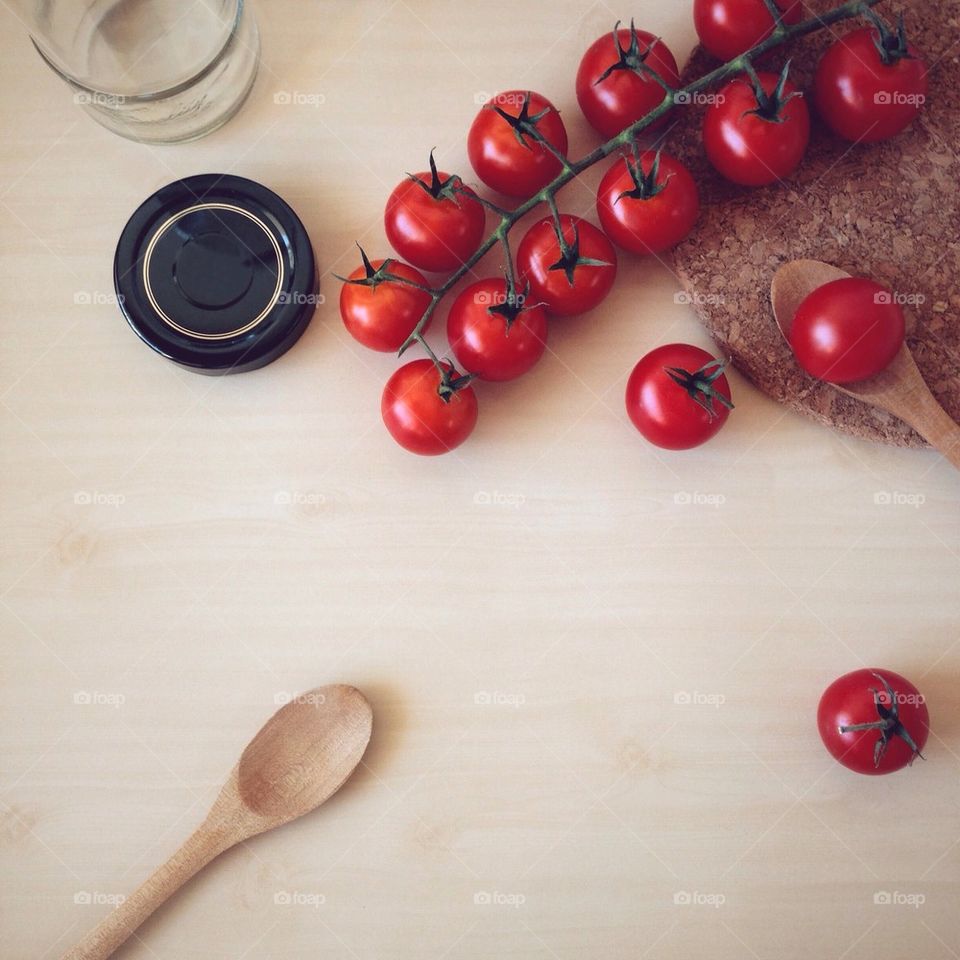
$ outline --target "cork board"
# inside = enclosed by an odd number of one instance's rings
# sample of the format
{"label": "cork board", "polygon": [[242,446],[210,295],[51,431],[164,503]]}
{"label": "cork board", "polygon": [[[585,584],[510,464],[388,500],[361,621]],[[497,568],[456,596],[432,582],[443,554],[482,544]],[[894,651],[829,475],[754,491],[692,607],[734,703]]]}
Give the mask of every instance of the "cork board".
{"label": "cork board", "polygon": [[[930,97],[919,120],[903,134],[887,143],[853,146],[833,136],[814,115],[810,148],[803,166],[788,182],[753,191],[722,181],[703,156],[700,133],[703,109],[687,107],[671,134],[669,147],[688,165],[701,186],[703,207],[698,231],[674,251],[675,267],[701,320],[733,362],[762,392],[802,413],[848,434],[903,446],[924,446],[924,441],[902,421],[810,378],[798,367],[775,324],[769,302],[770,283],[778,265],[789,259],[812,258],[828,261],[853,274],[873,277],[907,298],[908,343],[928,384],[946,410],[960,422],[960,217],[958,202],[960,175],[960,0],[920,0],[905,6],[908,34],[930,64]],[[760,65],[774,70],[790,55],[793,79],[808,90],[817,61],[830,40],[860,24],[852,20],[790,44],[789,50],[773,51]],[[697,78],[718,64],[704,50],[696,48],[684,71],[685,80]],[[820,13],[836,5],[830,0],[808,0],[808,7]],[[892,7],[882,3],[879,11],[890,20]]]}

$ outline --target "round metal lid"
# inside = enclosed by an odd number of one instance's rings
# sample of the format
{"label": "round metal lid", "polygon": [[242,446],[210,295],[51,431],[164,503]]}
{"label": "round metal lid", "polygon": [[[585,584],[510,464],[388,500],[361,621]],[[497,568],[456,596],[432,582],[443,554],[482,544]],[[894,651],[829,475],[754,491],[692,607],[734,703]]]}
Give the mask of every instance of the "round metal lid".
{"label": "round metal lid", "polygon": [[206,174],[175,181],[153,194],[135,211],[120,236],[114,262],[114,281],[121,309],[137,335],[159,353],[182,366],[202,373],[232,373],[255,369],[273,361],[293,345],[309,323],[318,300],[314,254],[304,226],[288,204],[270,190],[254,181],[231,175]]}

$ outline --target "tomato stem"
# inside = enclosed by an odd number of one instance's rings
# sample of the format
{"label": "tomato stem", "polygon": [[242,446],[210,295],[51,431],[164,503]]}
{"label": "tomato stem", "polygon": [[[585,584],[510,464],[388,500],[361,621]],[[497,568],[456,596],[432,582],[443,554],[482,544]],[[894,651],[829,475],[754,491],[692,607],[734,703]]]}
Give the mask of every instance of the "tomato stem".
{"label": "tomato stem", "polygon": [[563,271],[570,287],[574,287],[576,267],[585,266],[611,266],[611,262],[588,257],[583,257],[580,253],[580,238],[578,222],[574,219],[571,225],[573,236],[572,242],[567,240],[564,232],[562,219],[557,206],[555,197],[549,197],[548,201],[552,215],[554,231],[561,255],[557,261],[548,267],[548,271]]}
{"label": "tomato stem", "polygon": [[838,726],[839,733],[857,732],[876,729],[880,734],[874,746],[874,766],[878,767],[891,739],[899,736],[911,749],[910,765],[916,758],[925,759],[908,731],[899,718],[899,703],[896,695],[887,679],[879,673],[872,674],[884,685],[888,703],[884,703],[879,691],[875,688],[870,688],[879,720]]}
{"label": "tomato stem", "polygon": [[651,200],[665,189],[672,175],[658,183],[662,149],[658,149],[653,160],[649,171],[643,171],[642,158],[638,144],[634,142],[632,146],[633,163],[627,158],[623,158],[634,186],[632,190],[624,191],[617,197],[615,203],[626,197],[641,200]]}
{"label": "tomato stem", "polygon": [[719,415],[714,405],[714,400],[729,410],[734,409],[732,401],[719,391],[714,388],[713,384],[722,375],[727,361],[713,359],[693,373],[678,367],[665,367],[664,371],[676,384],[687,392],[691,399],[704,409],[710,421]]}
{"label": "tomato stem", "polygon": [[882,17],[869,7],[865,7],[862,12],[864,17],[869,21],[876,31],[873,37],[874,44],[884,65],[891,66],[903,59],[912,59],[906,35],[903,11],[899,15],[896,30],[892,29]]}
{"label": "tomato stem", "polygon": [[757,102],[757,109],[748,111],[744,115],[755,115],[766,121],[774,123],[780,123],[784,122],[783,110],[788,103],[795,98],[803,95],[797,91],[784,95],[790,67],[791,61],[787,60],[781,71],[777,84],[773,91],[768,94],[765,90],[751,62],[748,58],[745,63],[745,71],[751,81]]}
{"label": "tomato stem", "polygon": [[619,29],[621,21],[617,21],[613,30],[613,40],[618,56],[618,60],[607,68],[593,84],[599,85],[615,72],[626,70],[631,71],[646,81],[648,77],[654,79],[670,93],[671,89],[664,79],[657,72],[647,65],[646,61],[654,47],[660,40],[659,36],[648,43],[645,50],[640,51],[639,35],[631,18],[630,31],[630,42],[626,49],[621,45],[619,37]]}
{"label": "tomato stem", "polygon": [[776,2],[776,0],[764,0],[765,4],[775,23],[775,31],[782,32],[785,26],[784,15],[783,11]]}
{"label": "tomato stem", "polygon": [[418,282],[391,272],[390,267],[394,262],[393,258],[386,258],[379,268],[374,268],[363,248],[357,243],[361,255],[365,276],[361,278],[352,279],[335,274],[336,279],[348,284],[360,286],[365,286],[375,289],[380,283],[391,282],[406,285],[432,295],[434,291],[432,288]]}

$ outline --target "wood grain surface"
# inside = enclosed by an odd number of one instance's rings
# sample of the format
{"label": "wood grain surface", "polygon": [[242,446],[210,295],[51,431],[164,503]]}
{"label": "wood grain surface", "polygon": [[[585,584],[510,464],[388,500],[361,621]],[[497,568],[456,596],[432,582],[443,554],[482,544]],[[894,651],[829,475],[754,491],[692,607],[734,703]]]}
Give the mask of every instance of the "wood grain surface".
{"label": "wood grain surface", "polygon": [[[383,256],[382,204],[404,171],[421,167],[433,145],[444,168],[468,172],[463,140],[480,98],[499,89],[534,87],[561,106],[577,154],[597,142],[577,111],[572,81],[580,53],[620,17],[663,35],[682,62],[694,44],[689,3],[582,4],[564,0],[456,4],[427,0],[258,4],[265,59],[253,96],[236,119],[209,138],[176,148],[146,148],[111,136],[75,109],[68,91],[41,65],[9,10],[0,6],[0,325],[0,955],[6,960],[57,958],[198,827],[251,733],[286,697],[324,682],[351,682],[370,698],[377,724],[363,767],[321,810],[223,854],[116,954],[124,960],[427,960],[612,958],[762,960],[955,960],[958,945],[960,493],[956,472],[933,452],[878,445],[825,429],[770,400],[733,373],[736,408],[723,432],[704,449],[668,456],[643,444],[621,405],[628,371],[646,350],[677,339],[712,347],[668,265],[624,257],[615,291],[601,312],[552,326],[549,355],[527,380],[481,391],[478,432],[455,455],[428,462],[396,448],[379,423],[379,394],[396,360],[362,351],[342,331],[331,274],[355,267],[355,240]],[[177,370],[143,347],[110,301],[112,249],[126,219],[145,196],[174,178],[213,170],[254,177],[287,198],[303,219],[316,245],[327,301],[293,351],[257,373],[212,380]],[[910,678],[927,697],[933,726],[926,761],[889,778],[857,778],[827,756],[814,726],[818,695],[837,675],[860,666],[886,666]],[[561,207],[590,217],[598,170],[570,187]]]}

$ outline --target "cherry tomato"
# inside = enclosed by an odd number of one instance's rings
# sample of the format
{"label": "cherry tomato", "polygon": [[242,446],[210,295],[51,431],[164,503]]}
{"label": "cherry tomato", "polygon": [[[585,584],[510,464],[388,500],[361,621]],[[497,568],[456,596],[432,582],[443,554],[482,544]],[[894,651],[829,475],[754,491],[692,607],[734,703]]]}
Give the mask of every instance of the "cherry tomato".
{"label": "cherry tomato", "polygon": [[485,223],[485,211],[474,192],[464,185],[458,177],[438,171],[431,152],[430,171],[411,176],[396,187],[387,201],[384,220],[387,239],[401,257],[420,269],[432,272],[453,271],[474,253],[483,238]]}
{"label": "cherry tomato", "polygon": [[[579,105],[589,123],[606,139],[613,137],[657,107],[666,95],[662,86],[646,72],[645,68],[655,72],[674,89],[680,86],[678,66],[669,48],[653,34],[633,28],[618,30],[619,22],[612,33],[602,36],[591,45],[582,58],[576,78],[576,93]],[[666,115],[645,129],[654,130],[662,127],[669,119]]]}
{"label": "cherry tomato", "polygon": [[844,766],[859,773],[873,775],[890,773],[909,765],[922,753],[929,733],[929,713],[923,697],[912,683],[893,671],[869,668],[856,670],[840,677],[828,686],[820,700],[817,713],[817,722],[820,735],[829,753]]}
{"label": "cherry tomato", "polygon": [[477,399],[470,385],[457,386],[458,378],[450,366],[444,365],[447,377],[452,379],[453,387],[444,383],[440,373],[431,360],[421,359],[406,364],[393,373],[384,389],[381,402],[381,412],[384,423],[396,442],[411,452],[422,455],[436,455],[448,452],[463,443],[475,428],[478,415]]}
{"label": "cherry tomato", "polygon": [[507,282],[501,278],[487,278],[479,281],[464,289],[451,306],[447,321],[448,341],[460,365],[483,380],[504,381],[515,379],[533,367],[540,359],[545,349],[547,336],[547,319],[545,310],[539,305],[523,306],[518,302],[508,303]]}
{"label": "cherry tomato", "polygon": [[699,213],[699,193],[695,182],[683,163],[668,155],[644,152],[636,159],[624,157],[616,161],[603,178],[598,189],[597,204],[598,215],[604,231],[619,247],[638,254],[655,254],[669,249],[687,237],[697,220]]}
{"label": "cherry tomato", "polygon": [[369,261],[363,253],[364,264],[350,274],[349,281],[367,281],[363,283],[345,282],[341,289],[339,302],[341,317],[348,332],[363,345],[378,351],[397,352],[411,334],[431,302],[431,294],[396,281],[381,279],[386,275],[399,276],[423,286],[429,286],[421,273],[404,263],[392,259]]}
{"label": "cherry tomato", "polygon": [[706,155],[718,172],[732,182],[746,186],[762,186],[785,179],[799,167],[808,145],[810,129],[809,112],[804,99],[795,86],[787,80],[785,71],[780,75],[761,72],[758,76],[764,95],[760,97],[747,76],[737,77],[721,89],[715,102],[708,107],[704,115],[703,136]]}
{"label": "cherry tomato", "polygon": [[570,316],[587,312],[595,307],[608,295],[615,281],[617,269],[616,251],[604,233],[588,221],[565,214],[560,216],[562,247],[554,218],[548,217],[534,224],[522,239],[517,251],[517,268],[521,287],[529,286],[528,298],[532,302],[542,304],[551,315]]}
{"label": "cherry tomato", "polygon": [[902,24],[896,34],[890,32],[885,25],[864,27],[847,34],[829,48],[819,63],[814,80],[814,100],[821,117],[834,132],[847,140],[859,142],[875,142],[898,135],[916,118],[925,102],[928,90],[928,70],[921,54],[905,40]]}
{"label": "cherry tomato", "polygon": [[672,450],[695,448],[710,439],[722,428],[732,407],[730,387],[723,372],[724,364],[699,347],[675,343],[658,347],[644,356],[633,369],[627,384],[625,400],[628,414],[636,427],[647,440],[659,447]]}
{"label": "cherry tomato", "polygon": [[867,379],[884,370],[893,360],[904,341],[905,323],[903,311],[890,291],[872,280],[860,278],[842,278],[819,287],[807,296],[797,309],[790,330],[790,343],[799,364],[811,375],[825,381],[842,384]]}
{"label": "cherry tomato", "polygon": [[[708,51],[720,60],[729,61],[750,49],[770,36],[775,28],[774,20],[764,0],[694,0],[694,25],[701,43]],[[800,21],[803,9],[802,0],[777,0],[777,5],[783,12],[785,22],[792,25]]]}
{"label": "cherry tomato", "polygon": [[483,106],[473,122],[468,135],[468,156],[477,176],[490,188],[508,196],[528,198],[540,190],[561,172],[561,162],[544,144],[536,139],[534,131],[565,156],[568,147],[567,134],[559,113],[547,99],[535,92],[509,91],[495,96]]}

